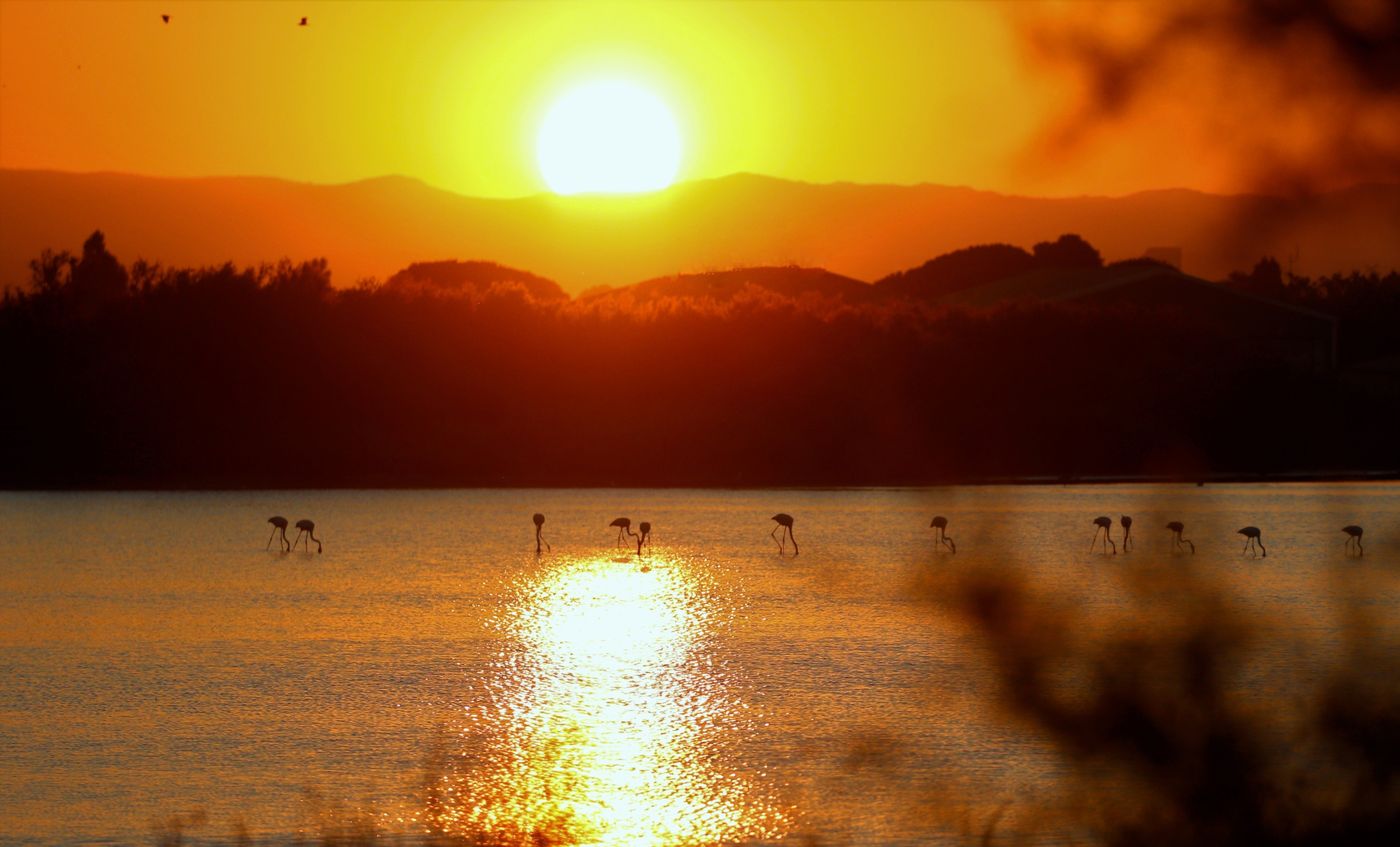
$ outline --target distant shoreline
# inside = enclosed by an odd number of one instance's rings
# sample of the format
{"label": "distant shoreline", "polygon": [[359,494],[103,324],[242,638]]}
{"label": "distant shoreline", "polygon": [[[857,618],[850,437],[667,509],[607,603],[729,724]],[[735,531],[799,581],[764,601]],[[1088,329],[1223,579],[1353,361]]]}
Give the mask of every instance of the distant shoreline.
{"label": "distant shoreline", "polygon": [[954,481],[900,482],[865,482],[810,484],[779,483],[743,485],[665,484],[567,484],[489,483],[470,482],[433,484],[339,484],[292,486],[238,485],[145,485],[130,483],[107,485],[0,487],[2,493],[177,493],[316,490],[337,491],[548,490],[685,490],[730,491],[772,490],[839,491],[920,489],[954,487],[1015,486],[1066,486],[1144,484],[1178,485],[1188,487],[1225,484],[1373,482],[1400,482],[1400,469],[1361,471],[1298,471],[1282,473],[1216,473],[1198,479],[1158,475],[1101,474],[1076,476],[1001,476]]}

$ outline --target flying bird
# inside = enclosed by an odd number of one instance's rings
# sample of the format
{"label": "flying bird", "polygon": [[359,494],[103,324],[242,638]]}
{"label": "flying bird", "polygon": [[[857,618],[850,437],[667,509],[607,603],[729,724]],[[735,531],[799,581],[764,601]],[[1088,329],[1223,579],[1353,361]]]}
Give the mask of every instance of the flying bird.
{"label": "flying bird", "polygon": [[1104,553],[1108,554],[1110,544],[1113,548],[1113,555],[1117,553],[1117,545],[1110,537],[1110,532],[1112,524],[1111,519],[1106,516],[1101,516],[1094,519],[1093,522],[1096,526],[1094,539],[1091,543],[1091,553],[1099,539],[1099,534],[1102,530],[1104,545]]}
{"label": "flying bird", "polygon": [[954,541],[946,533],[946,529],[948,525],[948,519],[940,515],[934,517],[929,527],[936,528],[935,542],[942,546],[946,546],[952,553],[956,554],[956,547]]}
{"label": "flying bird", "polygon": [[[298,536],[292,543],[293,549],[297,542],[302,540],[302,533],[305,533],[308,538],[318,544],[318,554],[323,552],[321,541],[314,536],[314,532],[315,526],[314,522],[308,519],[302,519],[297,521],[295,525],[299,532]],[[303,543],[308,552],[309,552],[309,543]]]}
{"label": "flying bird", "polygon": [[782,530],[786,530],[786,538],[792,541],[794,548],[794,556],[799,554],[798,545],[792,533],[794,521],[793,517],[785,513],[779,513],[770,518],[778,524],[770,535],[780,546],[780,553],[785,552],[785,544],[784,537],[777,534]]}

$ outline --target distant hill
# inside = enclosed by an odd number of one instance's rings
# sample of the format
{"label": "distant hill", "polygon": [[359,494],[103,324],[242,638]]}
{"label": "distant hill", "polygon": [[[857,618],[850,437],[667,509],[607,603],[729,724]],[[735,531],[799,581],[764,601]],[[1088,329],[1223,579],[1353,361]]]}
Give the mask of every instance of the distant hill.
{"label": "distant hill", "polygon": [[392,275],[385,283],[388,288],[409,291],[448,293],[460,293],[468,291],[483,293],[500,284],[512,284],[522,286],[535,300],[568,300],[568,296],[557,283],[528,272],[485,261],[448,261],[418,262]]}
{"label": "distant hill", "polygon": [[645,303],[672,297],[700,299],[725,302],[747,288],[755,288],[792,298],[813,295],[829,299],[855,303],[873,300],[876,292],[871,284],[816,268],[784,267],[754,267],[690,274],[682,274],[648,280],[634,285],[581,294],[580,300],[593,300],[625,298],[634,303]]}
{"label": "distant hill", "polygon": [[94,229],[103,229],[116,256],[183,266],[327,257],[339,286],[367,277],[383,278],[418,261],[484,259],[537,272],[570,292],[725,267],[819,266],[843,277],[871,281],[971,244],[1031,244],[1071,231],[1084,237],[1111,260],[1140,256],[1149,247],[1181,247],[1184,271],[1213,279],[1249,266],[1268,253],[1303,274],[1400,266],[1400,185],[1369,185],[1302,199],[1212,195],[1182,190],[1144,192],[1123,197],[1027,198],[953,187],[797,183],[747,174],[682,184],[656,194],[618,197],[472,198],[444,191],[401,176],[338,185],[314,185],[267,178],[161,178],[3,169],[0,173],[0,285],[19,285],[28,280],[27,263],[45,248],[75,250]]}
{"label": "distant hill", "polygon": [[963,290],[1032,271],[1038,267],[1035,257],[1025,249],[1005,244],[992,244],[968,247],[935,257],[916,268],[897,272],[878,281],[876,285],[887,296],[922,300],[937,299]]}

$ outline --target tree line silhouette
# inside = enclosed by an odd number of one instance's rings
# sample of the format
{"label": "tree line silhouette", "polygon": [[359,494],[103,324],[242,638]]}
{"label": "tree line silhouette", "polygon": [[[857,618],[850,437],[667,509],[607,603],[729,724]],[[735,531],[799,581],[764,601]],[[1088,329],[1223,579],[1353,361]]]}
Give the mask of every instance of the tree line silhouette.
{"label": "tree line silhouette", "polygon": [[[1400,276],[1356,273],[1313,280],[1287,276],[1272,259],[1224,284],[1335,314],[1342,320],[1343,368],[1330,373],[1306,369],[1216,315],[1130,303],[1012,303],[981,310],[944,308],[914,295],[857,303],[748,288],[721,302],[684,296],[637,303],[615,298],[569,299],[535,276],[483,263],[430,263],[388,281],[335,289],[326,261],[171,269],[141,261],[123,266],[97,232],[77,256],[47,251],[33,261],[29,286],[6,291],[0,312],[6,435],[0,442],[0,485],[11,487],[222,487],[273,486],[914,484],[1014,477],[1143,474],[1172,477],[1400,467],[1400,391],[1391,383],[1352,379],[1350,363],[1400,353]],[[1061,238],[1058,260],[1085,261],[1084,250]],[[997,262],[1022,261],[997,249]]]}

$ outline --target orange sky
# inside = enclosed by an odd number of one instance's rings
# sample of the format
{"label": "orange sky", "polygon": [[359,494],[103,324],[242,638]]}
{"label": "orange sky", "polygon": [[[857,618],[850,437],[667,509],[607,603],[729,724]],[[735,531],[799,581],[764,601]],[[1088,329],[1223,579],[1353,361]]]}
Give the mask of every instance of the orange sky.
{"label": "orange sky", "polygon": [[[1144,108],[1145,120],[1104,127],[1088,154],[1050,163],[1027,153],[1056,119],[1074,111],[1074,75],[1029,60],[1016,26],[1024,5],[976,2],[896,3],[522,3],[37,3],[0,1],[0,166],[187,176],[257,174],[317,182],[341,182],[397,172],[467,195],[518,196],[546,190],[534,160],[533,135],[550,100],[572,83],[600,75],[631,78],[655,91],[676,113],[685,145],[679,179],[697,179],[744,171],[802,180],[953,184],[1034,194],[1120,193],[1170,185],[1229,191],[1247,187],[1216,150],[1220,126],[1192,127],[1188,116],[1201,105],[1188,89]],[[1097,6],[1065,5],[1067,15],[1098,15]],[[1035,14],[1061,7],[1035,4]]]}

